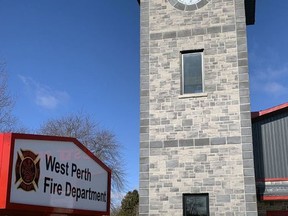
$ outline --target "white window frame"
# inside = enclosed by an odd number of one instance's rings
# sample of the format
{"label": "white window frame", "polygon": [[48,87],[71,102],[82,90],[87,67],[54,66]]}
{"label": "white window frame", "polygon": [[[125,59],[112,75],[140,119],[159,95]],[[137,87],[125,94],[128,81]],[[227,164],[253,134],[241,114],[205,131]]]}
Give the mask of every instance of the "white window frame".
{"label": "white window frame", "polygon": [[[180,52],[181,56],[181,95],[185,97],[186,96],[190,96],[188,95],[195,96],[205,96],[206,94],[205,95],[204,74],[204,49],[200,49],[196,50],[188,50],[182,51]],[[200,92],[185,92],[184,89],[184,78],[185,80],[184,71],[184,55],[187,54],[193,54],[193,53],[197,54],[201,54],[201,68],[202,78],[201,82],[202,86],[202,91]]]}

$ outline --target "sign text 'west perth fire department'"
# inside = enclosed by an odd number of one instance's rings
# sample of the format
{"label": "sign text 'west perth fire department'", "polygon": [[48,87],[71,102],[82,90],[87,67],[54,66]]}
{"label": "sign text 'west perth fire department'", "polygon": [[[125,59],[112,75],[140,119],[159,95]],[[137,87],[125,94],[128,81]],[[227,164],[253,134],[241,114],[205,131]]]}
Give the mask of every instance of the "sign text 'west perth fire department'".
{"label": "sign text 'west perth fire department'", "polygon": [[110,197],[110,182],[111,174],[109,169],[102,163],[96,163],[95,159],[87,154],[80,145],[73,142],[57,140],[40,140],[15,138],[14,143],[14,148],[12,153],[13,161],[12,166],[10,166],[12,176],[10,184],[10,198],[9,202],[12,204],[21,204],[35,206],[41,206],[51,208],[73,209],[87,211],[108,212]]}
{"label": "sign text 'west perth fire department'", "polygon": [[68,143],[46,141],[26,140],[16,139],[15,141],[13,166],[15,169],[12,176],[11,191],[11,202],[39,205],[48,205],[52,207],[72,207],[78,209],[101,210],[106,210],[107,204],[107,188],[108,176],[106,171],[98,165],[95,166],[95,162],[86,155],[72,143]]}

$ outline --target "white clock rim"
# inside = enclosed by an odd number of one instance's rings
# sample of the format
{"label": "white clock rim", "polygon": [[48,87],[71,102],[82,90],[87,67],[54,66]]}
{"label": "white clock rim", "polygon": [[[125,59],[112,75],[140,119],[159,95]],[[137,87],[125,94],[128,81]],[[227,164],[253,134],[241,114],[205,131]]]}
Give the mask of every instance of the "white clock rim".
{"label": "white clock rim", "polygon": [[186,5],[193,5],[198,3],[202,0],[178,0],[178,2],[179,2]]}
{"label": "white clock rim", "polygon": [[[179,10],[188,12],[197,10],[203,7],[211,1],[213,0],[196,0],[197,2],[198,3],[194,3],[194,2],[195,0],[192,0],[193,4],[190,5],[190,2],[191,0],[168,0],[169,3],[175,8]],[[189,1],[189,2],[188,2],[189,5],[187,5],[187,2],[184,1]]]}

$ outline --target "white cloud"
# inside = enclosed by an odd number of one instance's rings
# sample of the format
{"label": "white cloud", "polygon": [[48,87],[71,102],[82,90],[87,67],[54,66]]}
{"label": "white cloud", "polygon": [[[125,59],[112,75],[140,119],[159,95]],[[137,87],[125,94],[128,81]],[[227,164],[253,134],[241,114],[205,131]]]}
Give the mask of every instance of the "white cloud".
{"label": "white cloud", "polygon": [[269,82],[265,83],[264,87],[264,91],[275,96],[279,96],[287,94],[287,90],[288,90],[287,86],[284,85],[280,83],[275,82],[271,81],[273,82]]}
{"label": "white cloud", "polygon": [[266,100],[274,99],[278,98],[278,99],[282,98],[282,101],[287,101],[288,93],[288,63],[282,60],[282,59],[278,52],[272,47],[266,46],[264,50],[259,50],[256,42],[256,46],[254,43],[252,49],[249,54],[250,68],[249,67],[250,75],[251,90],[254,96],[255,95],[260,98],[260,97]]}
{"label": "white cloud", "polygon": [[55,109],[68,101],[70,97],[68,93],[64,91],[55,90],[48,86],[37,82],[31,78],[20,75],[18,75],[18,76],[25,86],[28,91],[31,96],[32,94],[33,101],[39,106],[46,109]]}
{"label": "white cloud", "polygon": [[264,97],[263,93],[271,97],[275,97],[288,96],[288,65],[274,66],[273,68],[273,65],[267,66],[264,65],[263,67],[254,68],[253,72],[251,74],[251,82],[252,90],[256,92],[261,92]]}

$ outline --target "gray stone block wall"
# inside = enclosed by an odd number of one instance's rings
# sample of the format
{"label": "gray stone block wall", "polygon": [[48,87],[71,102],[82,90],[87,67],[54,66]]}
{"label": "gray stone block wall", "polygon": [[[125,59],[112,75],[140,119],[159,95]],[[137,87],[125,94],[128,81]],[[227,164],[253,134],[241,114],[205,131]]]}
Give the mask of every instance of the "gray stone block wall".
{"label": "gray stone block wall", "polygon": [[149,140],[149,127],[150,123],[149,112],[149,88],[149,70],[150,66],[149,61],[150,46],[149,12],[149,0],[141,0],[140,21],[141,30],[140,33],[140,70],[140,173],[139,180],[140,178],[139,187],[139,196],[141,197],[139,201],[139,215],[144,216],[149,215],[149,206],[150,202],[149,197],[149,189],[150,185],[149,180],[149,159],[150,153],[149,149],[150,145]]}
{"label": "gray stone block wall", "polygon": [[[182,193],[209,193],[210,215],[257,215],[251,132],[248,70],[244,0],[212,0],[200,9],[191,11],[183,11],[176,9],[166,0],[141,0],[141,63],[140,67],[141,93],[140,115],[141,119],[140,132],[140,216],[182,215]],[[181,96],[181,60],[180,51],[204,49],[204,84],[205,94],[188,97]]]}

